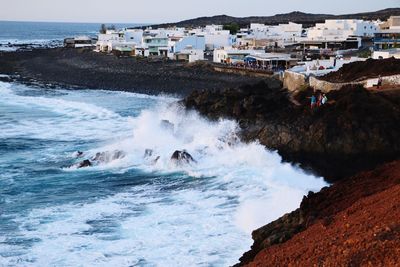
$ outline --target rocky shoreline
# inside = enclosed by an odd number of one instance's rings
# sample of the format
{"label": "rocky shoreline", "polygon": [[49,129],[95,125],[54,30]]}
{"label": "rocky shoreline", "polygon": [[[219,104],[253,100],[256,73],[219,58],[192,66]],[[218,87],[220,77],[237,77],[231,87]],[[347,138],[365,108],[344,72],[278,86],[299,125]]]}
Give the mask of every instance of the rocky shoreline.
{"label": "rocky shoreline", "polygon": [[32,85],[52,87],[75,88],[88,88],[108,90],[125,91],[155,95],[162,94],[169,94],[183,97],[195,90],[223,88],[227,87],[237,87],[244,84],[255,84],[264,78],[230,73],[224,73],[215,71],[211,64],[205,63],[188,64],[188,63],[158,59],[123,58],[94,52],[89,49],[52,48],[54,49],[34,49],[30,51],[0,52],[0,74],[12,75],[12,80]]}
{"label": "rocky shoreline", "polygon": [[[185,98],[180,102],[188,109],[194,109],[211,120],[229,118],[238,121],[241,130],[240,137],[248,142],[257,140],[268,148],[278,151],[284,160],[299,165],[305,170],[322,176],[334,185],[317,193],[310,193],[303,200],[299,209],[253,232],[254,246],[240,260],[239,265],[262,266],[293,265],[331,265],[338,262],[347,265],[361,264],[368,254],[374,255],[377,264],[383,262],[379,249],[393,251],[398,247],[400,227],[387,212],[387,207],[391,208],[395,214],[400,214],[400,207],[395,196],[400,183],[399,172],[400,144],[400,91],[369,91],[359,86],[348,86],[328,94],[329,103],[312,111],[309,106],[309,98],[313,92],[310,88],[295,95],[289,93],[278,80],[215,71],[210,64],[190,64],[159,60],[144,60],[128,58],[118,58],[85,50],[56,48],[52,49],[36,49],[32,51],[6,52],[0,53],[0,74],[8,74],[11,78],[2,75],[0,80],[14,81],[46,87],[81,88],[91,88],[153,94],[172,94]],[[354,207],[366,213],[368,208],[381,213],[382,223],[379,229],[370,233],[383,237],[377,240],[372,237],[361,239],[370,231],[361,227],[353,229],[360,232],[355,234],[341,228],[340,219],[344,213],[354,217],[348,224],[359,222],[360,215]],[[340,235],[353,237],[353,244],[358,244],[360,239],[368,243],[364,250],[356,247],[344,257],[337,255],[337,262],[322,250],[335,252],[344,250],[342,242],[351,242],[333,233],[340,230]],[[331,231],[331,239],[323,238],[315,245],[316,231]],[[385,207],[382,203],[370,203],[375,198],[386,197],[393,205]],[[301,239],[309,250],[299,254]],[[396,262],[398,255],[393,252],[387,263]],[[369,222],[372,227],[378,223],[375,215]],[[314,237],[315,241],[307,239],[307,233]],[[320,251],[313,254],[313,248]],[[380,248],[372,253],[375,247]]]}
{"label": "rocky shoreline", "polygon": [[278,150],[285,161],[299,163],[302,167],[324,177],[328,182],[334,182],[362,171],[371,169],[385,162],[397,159],[400,154],[400,115],[399,94],[391,95],[370,92],[359,86],[350,86],[328,94],[329,103],[312,111],[309,106],[309,98],[312,94],[312,90],[304,91],[297,95],[295,99],[284,89],[279,81],[271,80],[257,85],[219,91],[197,91],[188,96],[183,102],[187,108],[197,110],[202,114],[211,119],[216,119],[223,117],[234,119],[238,121],[241,128],[241,135],[243,140],[248,141],[258,140],[269,149]]}
{"label": "rocky shoreline", "polygon": [[[381,166],[380,165],[400,158],[400,94],[399,90],[387,91],[368,91],[361,86],[346,86],[339,90],[327,94],[329,103],[313,110],[309,106],[309,99],[314,91],[310,88],[292,96],[278,81],[270,80],[265,83],[233,89],[214,91],[195,91],[182,102],[187,108],[197,110],[206,117],[213,119],[224,117],[238,120],[241,130],[241,138],[246,141],[257,140],[268,148],[277,150],[285,161],[299,163],[302,168],[322,176],[334,185],[317,193],[310,192],[303,200],[300,208],[263,227],[254,231],[252,235],[254,242],[250,250],[242,256],[237,266],[359,266],[365,264],[393,266],[400,258],[398,251],[400,230],[395,214],[400,214],[398,194],[400,184],[399,169],[399,161]],[[347,216],[343,227],[343,213]]]}

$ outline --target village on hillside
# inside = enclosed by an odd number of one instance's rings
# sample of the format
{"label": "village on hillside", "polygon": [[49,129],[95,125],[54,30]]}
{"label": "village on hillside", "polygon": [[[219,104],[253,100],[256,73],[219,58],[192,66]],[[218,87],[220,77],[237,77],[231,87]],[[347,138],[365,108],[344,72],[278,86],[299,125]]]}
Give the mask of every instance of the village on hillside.
{"label": "village on hillside", "polygon": [[[357,19],[329,19],[310,28],[303,28],[302,24],[293,23],[274,25],[268,25],[252,23],[246,28],[239,28],[236,24],[224,25],[208,25],[204,27],[192,28],[175,27],[153,29],[149,27],[145,29],[131,28],[117,29],[103,25],[97,37],[82,36],[64,39],[64,46],[76,48],[88,47],[99,53],[113,54],[120,57],[132,57],[155,58],[190,62],[207,61],[232,69],[244,69],[255,72],[261,72],[279,75],[284,82],[286,89],[295,90],[306,85],[322,90],[334,86],[316,78],[337,70],[347,63],[372,59],[400,58],[400,16],[392,16],[386,21],[368,21]],[[368,77],[373,79],[358,81],[367,87],[373,87],[378,83],[378,79],[382,79],[383,83],[389,83],[400,84],[400,79],[396,77]]]}

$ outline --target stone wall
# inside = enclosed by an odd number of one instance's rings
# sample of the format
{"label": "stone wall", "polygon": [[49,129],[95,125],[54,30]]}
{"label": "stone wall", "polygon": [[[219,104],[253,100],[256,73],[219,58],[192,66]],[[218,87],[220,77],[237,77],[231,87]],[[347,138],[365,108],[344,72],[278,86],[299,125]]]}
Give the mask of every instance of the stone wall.
{"label": "stone wall", "polygon": [[239,68],[224,66],[213,66],[213,70],[217,72],[232,74],[238,74],[246,76],[258,77],[263,78],[268,78],[274,76],[274,73],[269,71],[257,70],[249,69]]}
{"label": "stone wall", "polygon": [[305,75],[290,71],[286,70],[284,74],[283,84],[285,88],[286,88],[290,91],[295,91],[299,89],[303,86],[307,84],[306,78]]}

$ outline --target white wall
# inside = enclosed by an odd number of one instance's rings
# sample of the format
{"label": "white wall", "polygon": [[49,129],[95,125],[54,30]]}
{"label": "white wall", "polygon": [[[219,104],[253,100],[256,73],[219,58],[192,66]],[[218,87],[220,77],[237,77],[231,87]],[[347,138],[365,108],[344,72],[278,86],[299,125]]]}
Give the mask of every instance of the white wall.
{"label": "white wall", "polygon": [[386,50],[378,51],[374,51],[372,57],[374,59],[385,59],[389,58],[394,57],[398,59],[400,59],[400,49],[396,49],[398,50],[390,50],[384,51]]}
{"label": "white wall", "polygon": [[291,23],[286,24],[281,24],[274,26],[259,24],[254,23],[250,25],[250,29],[251,33],[245,38],[252,38],[256,40],[276,40],[277,42],[282,44],[282,46],[290,44],[295,43],[298,37],[301,37],[302,31],[303,29],[301,24]]}
{"label": "white wall", "polygon": [[228,30],[228,33],[212,34],[206,34],[204,35],[205,39],[205,43],[207,48],[214,49],[218,49],[222,47],[232,46],[231,41],[230,35]]}
{"label": "white wall", "polygon": [[350,36],[369,37],[373,37],[374,33],[378,31],[379,27],[377,22],[366,21],[360,20],[326,20],[325,23],[317,23],[315,27],[313,27],[308,30],[307,37],[312,40],[324,40],[345,39]]}
{"label": "white wall", "polygon": [[114,41],[118,41],[119,40],[119,36],[118,33],[112,32],[114,33],[99,34],[98,37],[98,41],[102,41],[106,42],[114,40]]}
{"label": "white wall", "polygon": [[215,49],[213,53],[213,62],[217,63],[221,63],[222,61],[227,59],[227,51],[222,49]]}
{"label": "white wall", "polygon": [[127,29],[129,30],[124,31],[124,38],[126,42],[134,42],[141,45],[142,43],[143,34],[143,30],[131,30]]}

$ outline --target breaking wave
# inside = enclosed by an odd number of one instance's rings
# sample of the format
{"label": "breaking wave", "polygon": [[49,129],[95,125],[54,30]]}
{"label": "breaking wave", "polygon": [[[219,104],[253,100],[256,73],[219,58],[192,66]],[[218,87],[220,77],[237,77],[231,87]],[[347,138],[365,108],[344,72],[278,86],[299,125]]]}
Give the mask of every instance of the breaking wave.
{"label": "breaking wave", "polygon": [[[231,266],[251,244],[251,231],[298,207],[304,194],[311,190],[315,191],[326,185],[323,179],[306,174],[295,166],[281,162],[281,158],[276,152],[268,150],[257,142],[247,144],[240,141],[237,135],[238,127],[234,121],[222,120],[211,122],[192,112],[187,112],[171,98],[102,91],[64,91],[30,94],[29,89],[2,83],[0,87],[0,107],[11,112],[1,118],[0,140],[15,139],[25,142],[28,136],[36,141],[57,142],[38,150],[28,146],[23,152],[42,157],[42,161],[26,160],[26,173],[8,174],[6,169],[18,160],[18,155],[0,163],[0,170],[14,179],[8,185],[20,186],[19,200],[4,192],[4,201],[0,201],[0,206],[16,201],[19,206],[7,208],[1,216],[8,217],[0,226],[0,265],[71,266],[178,266]],[[79,169],[67,167],[85,159],[92,160],[98,152],[114,153],[119,150],[123,156],[98,162],[91,167]],[[170,159],[175,150],[187,151],[196,161],[177,165]],[[30,198],[29,209],[20,203],[24,198]],[[75,150],[82,150],[82,158],[76,158]],[[44,162],[52,158],[52,166],[47,168]],[[0,179],[1,187],[6,180]],[[12,223],[18,227],[8,227]]]}

